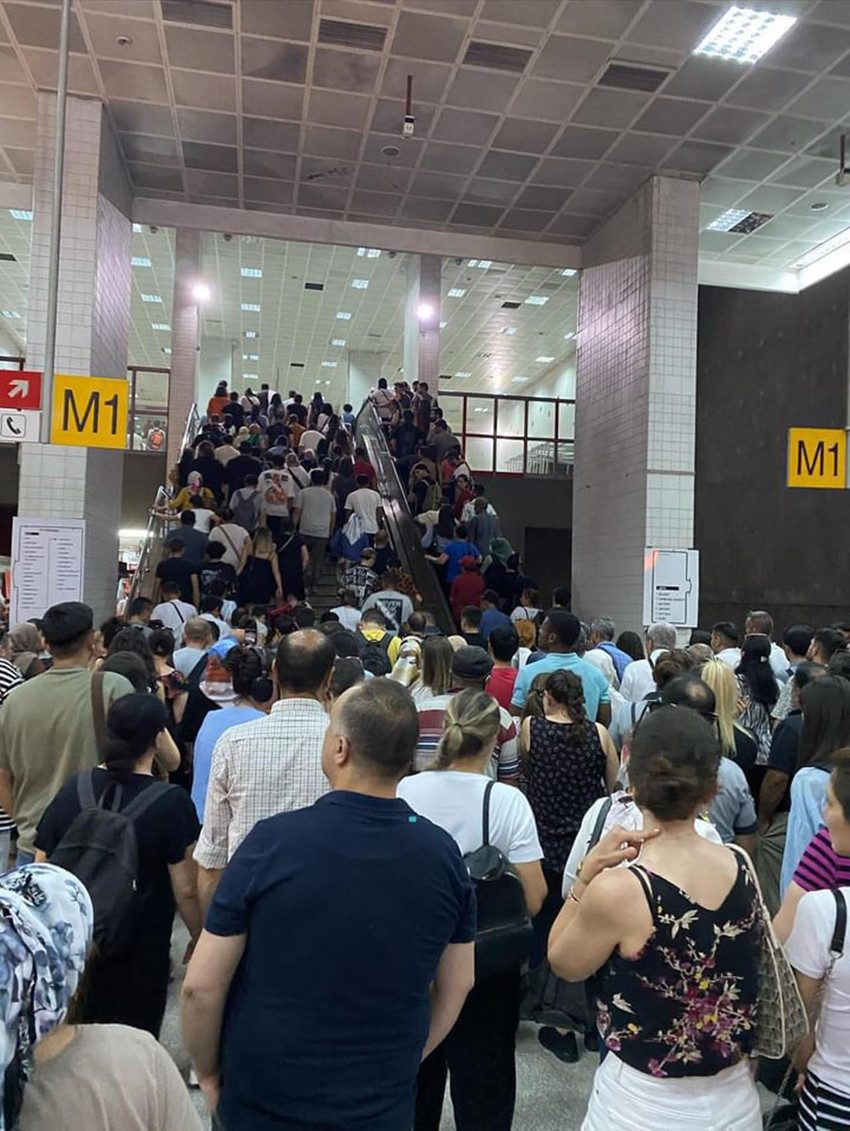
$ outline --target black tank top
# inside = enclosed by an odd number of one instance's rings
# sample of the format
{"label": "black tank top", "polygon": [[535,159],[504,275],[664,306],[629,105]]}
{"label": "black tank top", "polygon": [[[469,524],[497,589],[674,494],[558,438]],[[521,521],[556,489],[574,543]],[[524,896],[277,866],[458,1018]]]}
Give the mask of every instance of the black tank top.
{"label": "black tank top", "polygon": [[687,894],[670,881],[636,864],[631,867],[642,884],[652,916],[653,931],[641,953],[631,960],[614,951],[605,972],[598,1024],[608,1049],[632,1068],[655,1077],[711,1076],[729,1067],[751,1052],[754,1045],[758,987],[757,967],[759,944],[763,927],[759,903],[748,869],[741,856],[736,854],[738,876],[719,909],[711,911],[695,903]]}

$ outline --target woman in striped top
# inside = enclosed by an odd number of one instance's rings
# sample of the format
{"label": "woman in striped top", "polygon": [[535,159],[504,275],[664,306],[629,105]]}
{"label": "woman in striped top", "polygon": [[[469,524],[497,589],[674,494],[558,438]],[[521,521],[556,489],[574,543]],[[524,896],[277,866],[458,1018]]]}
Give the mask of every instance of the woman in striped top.
{"label": "woman in striped top", "polygon": [[[798,1122],[801,1131],[821,1131],[850,1127],[850,949],[846,944],[847,909],[850,904],[850,872],[846,866],[850,861],[850,748],[833,754],[833,769],[826,788],[824,818],[828,833],[828,852],[819,832],[799,864],[792,887],[801,883],[819,885],[800,894],[786,953],[796,973],[800,989],[814,1023],[814,1033],[805,1039],[794,1054],[794,1064],[800,1074],[798,1087],[802,1086]],[[829,891],[819,886],[832,877],[837,883]]]}

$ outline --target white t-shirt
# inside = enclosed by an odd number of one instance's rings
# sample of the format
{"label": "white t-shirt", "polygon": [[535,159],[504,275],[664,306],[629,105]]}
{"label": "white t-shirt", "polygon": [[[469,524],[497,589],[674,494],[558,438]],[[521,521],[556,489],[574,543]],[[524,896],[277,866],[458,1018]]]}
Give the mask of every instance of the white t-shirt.
{"label": "white t-shirt", "polygon": [[395,590],[379,590],[371,595],[364,603],[362,608],[363,612],[373,609],[378,609],[388,621],[388,627],[394,632],[398,632],[403,624],[408,621],[414,610],[412,601],[407,595]]}
{"label": "white t-shirt", "polygon": [[323,438],[322,433],[316,429],[308,429],[302,435],[299,444],[299,449],[303,452],[309,449],[315,451],[318,445]]}
{"label": "white t-shirt", "polygon": [[[483,840],[483,796],[489,778],[482,774],[461,771],[439,770],[422,772],[404,779],[398,785],[397,796],[403,799],[418,813],[444,829],[454,837],[462,855],[481,847]],[[510,863],[519,864],[542,860],[543,856],[531,807],[525,795],[512,786],[496,781],[491,792],[489,822],[490,843],[500,849]]]}
{"label": "white t-shirt", "polygon": [[298,488],[287,471],[279,468],[263,471],[258,480],[258,488],[261,493],[261,509],[266,513],[273,516],[284,516],[289,513],[291,502],[296,496],[298,492]]}
{"label": "white t-shirt", "polygon": [[360,622],[362,613],[358,609],[348,606],[340,606],[330,610],[337,615],[341,624],[349,631],[355,631]]}
{"label": "white t-shirt", "polygon": [[[619,690],[624,699],[630,702],[639,702],[652,692],[656,691],[656,686],[650,661],[646,659],[633,661],[625,667]],[[651,658],[653,664],[666,649],[656,649],[652,654]]]}
{"label": "white t-shirt", "polygon": [[225,546],[225,554],[221,560],[230,565],[237,569],[244,546],[250,539],[246,530],[237,523],[227,522],[213,528],[209,537],[209,542],[217,542]]}
{"label": "white t-shirt", "polygon": [[192,508],[195,516],[195,530],[201,533],[209,535],[212,521],[215,516],[212,510],[204,508]]}
{"label": "white t-shirt", "polygon": [[582,658],[599,669],[605,677],[611,687],[619,687],[619,682],[613,662],[609,654],[603,650],[598,648],[593,648],[585,652]]}
{"label": "white t-shirt", "polygon": [[183,640],[183,632],[185,623],[189,618],[199,616],[195,606],[179,599],[158,604],[152,611],[151,620],[161,622],[164,627],[171,629],[177,646],[181,645]]}
{"label": "white t-shirt", "polygon": [[207,649],[201,649],[185,646],[174,651],[172,659],[173,664],[176,670],[180,672],[184,677],[188,677],[194,668],[198,666],[202,658],[206,658],[208,653]]}
{"label": "white t-shirt", "polygon": [[296,505],[300,510],[299,533],[308,537],[329,538],[336,515],[336,500],[330,491],[324,486],[310,486],[300,492]]}
{"label": "white t-shirt", "polygon": [[511,621],[515,623],[521,620],[534,620],[542,610],[531,608],[527,608],[520,605],[514,608],[510,615]]}
{"label": "white t-shirt", "polygon": [[359,516],[363,524],[363,528],[366,533],[373,534],[377,533],[379,528],[377,517],[377,510],[382,504],[381,494],[367,487],[362,487],[350,493],[345,502],[346,511],[351,510]]}
{"label": "white t-shirt", "polygon": [[[850,945],[849,930],[843,953],[838,959],[824,987],[815,1033],[816,1047],[808,1067],[824,1085],[850,1098]],[[785,946],[786,955],[792,966],[802,974],[815,979],[824,978],[830,963],[830,945],[836,922],[835,898],[829,889],[805,893],[798,904],[792,932]],[[842,887],[842,892],[850,910],[850,888]]]}

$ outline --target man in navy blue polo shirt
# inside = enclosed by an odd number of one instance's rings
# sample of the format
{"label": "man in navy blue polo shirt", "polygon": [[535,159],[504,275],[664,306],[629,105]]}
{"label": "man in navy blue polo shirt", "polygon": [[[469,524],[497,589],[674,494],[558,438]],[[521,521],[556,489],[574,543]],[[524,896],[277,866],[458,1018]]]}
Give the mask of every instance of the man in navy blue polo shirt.
{"label": "man in navy blue polo shirt", "polygon": [[412,1126],[418,1064],[450,1032],[474,979],[475,900],[471,883],[454,840],[395,796],[397,783],[411,765],[418,736],[418,718],[413,700],[400,684],[379,677],[351,688],[334,705],[323,749],[323,768],[333,790],[310,807],[260,821],[246,838],[224,872],[186,976],[183,993],[183,1025],[187,1044],[204,1092],[227,1131],[323,1128],[404,1131]]}

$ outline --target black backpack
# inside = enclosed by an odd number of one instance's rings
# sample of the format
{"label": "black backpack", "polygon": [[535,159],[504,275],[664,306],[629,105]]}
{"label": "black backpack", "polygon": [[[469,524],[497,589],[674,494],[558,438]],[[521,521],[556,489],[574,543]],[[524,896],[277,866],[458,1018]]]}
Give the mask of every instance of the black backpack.
{"label": "black backpack", "polygon": [[391,671],[392,667],[389,657],[389,648],[394,635],[390,632],[386,632],[380,640],[368,640],[360,630],[356,632],[358,656],[364,668],[375,676],[385,676]]}
{"label": "black backpack", "polygon": [[477,926],[475,942],[475,968],[477,981],[490,975],[519,966],[530,955],[534,940],[533,927],[528,913],[522,884],[502,852],[489,842],[489,812],[491,795],[495,782],[490,779],[485,789],[483,801],[482,846],[464,856],[464,863],[476,887],[477,901]]}
{"label": "black backpack", "polygon": [[93,787],[93,770],[78,774],[77,787],[81,809],[50,858],[50,862],[66,869],[83,882],[92,899],[94,911],[94,940],[102,956],[116,955],[125,947],[136,927],[139,868],[138,848],[134,821],[164,795],[177,787],[156,780],[121,810],[123,791],[121,784],[115,784],[111,806],[104,804],[108,788],[97,802]]}

